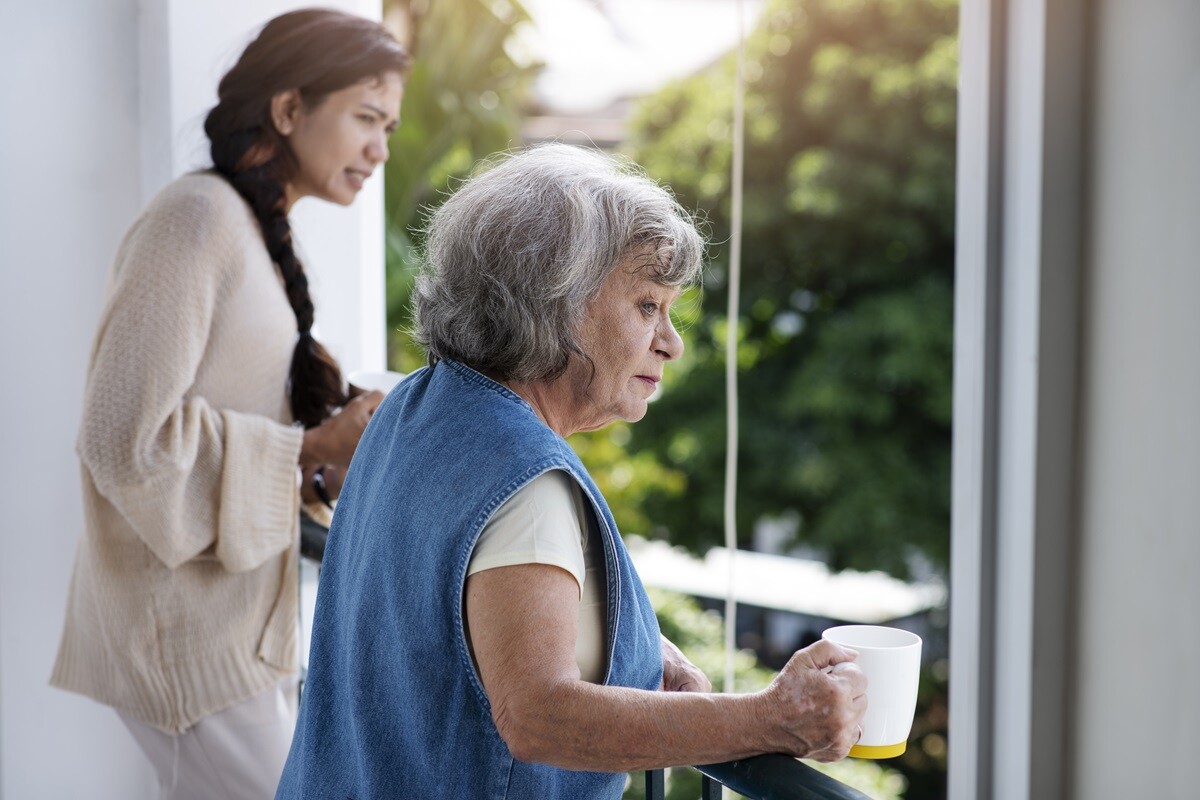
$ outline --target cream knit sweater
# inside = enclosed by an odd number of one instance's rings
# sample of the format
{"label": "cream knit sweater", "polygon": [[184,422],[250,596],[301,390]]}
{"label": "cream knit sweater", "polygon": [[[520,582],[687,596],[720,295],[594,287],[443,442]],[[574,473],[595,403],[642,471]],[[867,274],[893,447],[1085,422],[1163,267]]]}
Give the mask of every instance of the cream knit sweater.
{"label": "cream knit sweater", "polygon": [[118,251],[89,368],[77,450],[81,460],[86,527],[77,552],[62,640],[51,683],[89,696],[167,732],[182,732],[200,719],[263,690],[297,669],[298,459],[303,431],[292,425],[285,389],[296,332],[295,319],[250,208],[223,178],[199,172],[180,178],[161,192],[132,227]]}

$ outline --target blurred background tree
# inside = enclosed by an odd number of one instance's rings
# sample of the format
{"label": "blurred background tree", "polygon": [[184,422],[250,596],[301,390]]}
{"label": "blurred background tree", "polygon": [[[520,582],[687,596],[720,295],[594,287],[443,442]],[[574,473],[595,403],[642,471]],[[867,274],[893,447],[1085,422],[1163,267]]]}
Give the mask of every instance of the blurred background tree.
{"label": "blurred background tree", "polygon": [[493,153],[520,145],[520,126],[531,95],[530,87],[540,65],[519,47],[519,34],[531,21],[519,0],[386,0],[385,19],[401,36],[414,58],[403,94],[401,124],[390,141],[390,157],[385,166],[385,182],[388,348],[390,367],[406,373],[426,363],[424,353],[411,342],[409,302],[424,212],[437,205],[477,161]]}
{"label": "blurred background tree", "polygon": [[[944,569],[948,555],[952,332],[953,226],[957,2],[943,0],[771,0],[759,26],[748,36],[743,260],[738,359],[741,398],[738,527],[744,540],[764,517],[790,525],[795,541],[815,551],[834,568],[884,569],[908,578],[915,553]],[[632,428],[631,453],[651,452],[686,478],[681,492],[655,490],[647,499],[659,535],[702,552],[721,539],[724,468],[724,354],[731,134],[728,112],[733,70],[728,59],[639,103],[628,150],[652,175],[672,187],[684,205],[706,214],[715,241],[700,321],[689,328],[686,362],[646,419]]]}

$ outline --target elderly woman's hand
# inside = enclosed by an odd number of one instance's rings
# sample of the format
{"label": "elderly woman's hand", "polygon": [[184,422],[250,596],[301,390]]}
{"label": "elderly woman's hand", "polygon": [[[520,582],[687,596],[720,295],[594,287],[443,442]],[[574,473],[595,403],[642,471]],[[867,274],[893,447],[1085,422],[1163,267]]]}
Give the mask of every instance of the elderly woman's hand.
{"label": "elderly woman's hand", "polygon": [[867,707],[865,674],[853,663],[857,652],[823,640],[795,653],[764,694],[768,701],[768,707],[778,714],[783,751],[795,756],[827,762],[843,759],[861,736],[861,723]]}
{"label": "elderly woman's hand", "polygon": [[663,636],[660,636],[663,662],[663,679],[661,689],[665,691],[698,692],[710,692],[712,688],[708,677],[686,657],[679,648]]}

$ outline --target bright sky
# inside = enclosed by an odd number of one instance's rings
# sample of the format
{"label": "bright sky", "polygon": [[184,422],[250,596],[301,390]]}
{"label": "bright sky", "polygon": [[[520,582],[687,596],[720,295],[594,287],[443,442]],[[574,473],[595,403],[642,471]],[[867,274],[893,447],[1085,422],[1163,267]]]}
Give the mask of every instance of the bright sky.
{"label": "bright sky", "polygon": [[[522,0],[537,24],[536,39],[526,43],[547,65],[535,88],[539,96],[552,107],[564,111],[581,112],[601,107],[621,96],[646,94],[669,80],[690,74],[736,45],[738,0]],[[741,0],[747,32],[763,9],[763,0]]]}

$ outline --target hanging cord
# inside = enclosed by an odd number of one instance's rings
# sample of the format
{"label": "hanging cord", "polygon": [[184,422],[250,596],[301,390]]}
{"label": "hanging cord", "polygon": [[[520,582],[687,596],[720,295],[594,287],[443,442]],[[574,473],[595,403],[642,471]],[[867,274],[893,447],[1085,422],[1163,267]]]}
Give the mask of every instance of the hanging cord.
{"label": "hanging cord", "polygon": [[726,353],[726,375],[727,421],[724,510],[724,532],[728,563],[727,589],[725,605],[725,642],[724,689],[728,692],[735,691],[734,664],[737,605],[734,589],[735,571],[735,557],[737,550],[736,513],[737,462],[739,436],[738,413],[737,353],[738,349],[742,224],[742,204],[744,139],[744,41],[743,0],[738,0],[736,6],[738,34],[734,91],[731,196],[731,227],[728,287]]}

